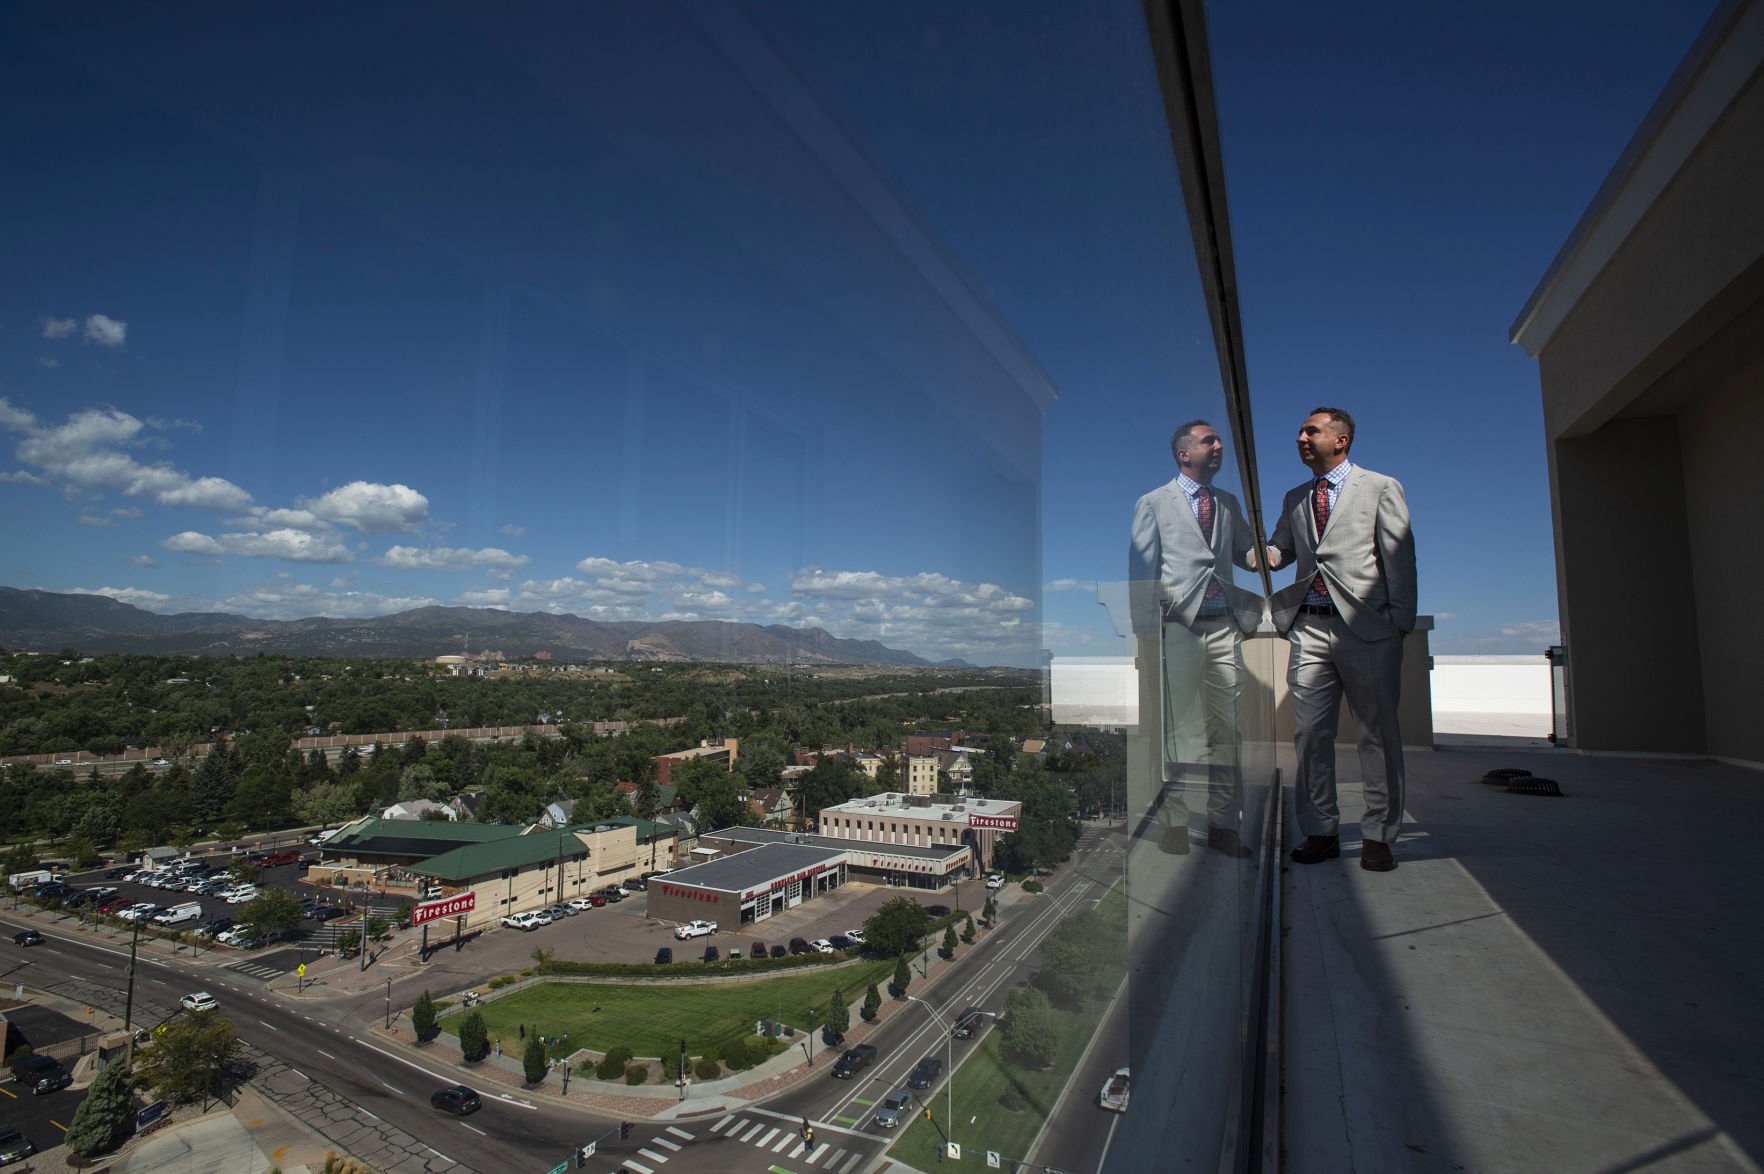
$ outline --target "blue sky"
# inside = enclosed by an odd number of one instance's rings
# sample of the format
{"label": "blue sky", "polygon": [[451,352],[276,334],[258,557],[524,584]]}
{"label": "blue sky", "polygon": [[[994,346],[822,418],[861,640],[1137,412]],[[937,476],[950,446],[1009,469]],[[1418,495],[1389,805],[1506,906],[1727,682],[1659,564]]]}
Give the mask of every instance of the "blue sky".
{"label": "blue sky", "polygon": [[[43,5],[0,13],[0,92],[12,110],[0,146],[24,179],[0,191],[0,498],[10,537],[0,583],[105,593],[160,611],[219,609],[272,618],[377,614],[430,603],[548,609],[608,619],[725,618],[801,625],[988,664],[1120,651],[1093,585],[1120,576],[1132,500],[1173,474],[1166,441],[1174,422],[1220,413],[1217,379],[1138,6],[898,6],[862,25],[836,6],[793,2],[734,10],[657,5],[528,7],[519,24],[485,10],[384,6],[344,19],[211,9],[198,23],[146,9],[86,20]],[[1416,18],[1408,10],[1214,9],[1212,36],[1265,494],[1301,478],[1289,438],[1314,402],[1340,402],[1362,419],[1356,456],[1408,484],[1438,651],[1534,651],[1554,638],[1555,601],[1536,373],[1504,331],[1707,15],[1709,5],[1580,6]]]}

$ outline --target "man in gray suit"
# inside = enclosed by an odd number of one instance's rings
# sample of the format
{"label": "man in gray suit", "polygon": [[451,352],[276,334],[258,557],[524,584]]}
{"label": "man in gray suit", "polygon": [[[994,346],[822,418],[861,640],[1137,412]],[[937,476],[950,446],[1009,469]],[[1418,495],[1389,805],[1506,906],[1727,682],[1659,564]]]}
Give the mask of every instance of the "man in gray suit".
{"label": "man in gray suit", "polygon": [[1363,727],[1359,745],[1365,799],[1361,868],[1385,872],[1397,867],[1390,848],[1400,829],[1404,797],[1404,766],[1398,716],[1403,639],[1416,623],[1417,595],[1414,543],[1403,488],[1395,479],[1355,466],[1348,456],[1356,433],[1353,418],[1344,409],[1317,408],[1302,424],[1298,439],[1299,457],[1315,476],[1286,495],[1268,551],[1269,568],[1295,564],[1296,582],[1274,594],[1271,604],[1272,621],[1290,640],[1289,682],[1295,720],[1297,818],[1306,838],[1291,854],[1295,861],[1308,864],[1340,856],[1334,746],[1343,696]]}
{"label": "man in gray suit", "polygon": [[1133,631],[1161,650],[1162,686],[1162,849],[1177,854],[1189,852],[1183,769],[1204,770],[1208,792],[1208,846],[1232,856],[1246,855],[1237,826],[1241,809],[1238,709],[1244,671],[1240,640],[1261,621],[1262,598],[1232,583],[1230,562],[1254,570],[1259,556],[1260,538],[1247,526],[1235,496],[1210,486],[1222,466],[1223,442],[1212,425],[1197,419],[1179,427],[1170,446],[1180,470],[1176,478],[1140,498],[1135,509],[1130,548],[1129,589]]}

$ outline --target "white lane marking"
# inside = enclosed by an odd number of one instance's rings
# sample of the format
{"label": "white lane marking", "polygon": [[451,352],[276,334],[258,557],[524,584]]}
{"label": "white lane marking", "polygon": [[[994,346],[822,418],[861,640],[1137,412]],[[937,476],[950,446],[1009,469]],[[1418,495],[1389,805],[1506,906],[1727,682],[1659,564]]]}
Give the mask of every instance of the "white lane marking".
{"label": "white lane marking", "polygon": [[379,1120],[379,1118],[370,1111],[358,1106],[358,1112],[375,1120]]}
{"label": "white lane marking", "polygon": [[646,1148],[637,1150],[638,1156],[657,1163],[665,1163],[668,1159],[669,1155],[661,1154]]}
{"label": "white lane marking", "polygon": [[[756,1144],[758,1147],[763,1148],[770,1144],[781,1132],[778,1128],[773,1128],[768,1132]],[[747,1136],[742,1138],[744,1142],[748,1140]]]}
{"label": "white lane marking", "polygon": [[719,1132],[729,1123],[735,1119],[735,1114],[729,1114],[720,1119],[714,1124],[710,1126],[712,1132]]}
{"label": "white lane marking", "polygon": [[432,1154],[448,1162],[455,1162],[450,1157],[435,1149],[431,1146],[425,1146]]}
{"label": "white lane marking", "polygon": [[675,1142],[670,1139],[658,1135],[652,1139],[652,1144],[663,1146],[674,1152],[680,1151],[682,1147],[679,1143]]}
{"label": "white lane marking", "polygon": [[387,1088],[396,1094],[402,1097],[408,1095],[396,1087],[391,1085],[381,1079],[380,1083]]}
{"label": "white lane marking", "polygon": [[626,1159],[623,1164],[627,1169],[635,1172],[635,1174],[654,1174],[653,1170],[634,1160]]}
{"label": "white lane marking", "polygon": [[308,1081],[310,1078],[296,1069],[290,1068],[289,1071],[303,1081]]}
{"label": "white lane marking", "polygon": [[757,1122],[738,1139],[742,1142],[748,1142],[757,1134],[766,1127],[764,1122]]}
{"label": "white lane marking", "polygon": [[[686,1141],[690,1141],[694,1139],[693,1134],[677,1126],[669,1126],[665,1132],[672,1134]],[[733,1115],[729,1117],[724,1118],[725,1121],[732,1119]],[[657,1140],[661,1140],[658,1136]]]}
{"label": "white lane marking", "polygon": [[322,1049],[315,1049],[320,1054],[334,1061],[338,1058]]}
{"label": "white lane marking", "polygon": [[[456,1077],[446,1076],[431,1070],[422,1065],[374,1045],[365,1041],[357,1041],[358,1046],[362,1047],[423,1073],[447,1085],[458,1083]],[[530,1110],[537,1111],[536,1104],[501,1094],[489,1094],[498,1100]]]}
{"label": "white lane marking", "polygon": [[458,1122],[458,1124],[467,1129],[482,1136],[487,1136],[486,1132],[462,1121]]}
{"label": "white lane marking", "polygon": [[787,1133],[772,1149],[772,1153],[779,1153],[792,1144],[802,1145],[801,1141],[792,1135]]}
{"label": "white lane marking", "polygon": [[260,1019],[259,1021],[262,1025],[271,1030],[279,1031],[280,1029]]}

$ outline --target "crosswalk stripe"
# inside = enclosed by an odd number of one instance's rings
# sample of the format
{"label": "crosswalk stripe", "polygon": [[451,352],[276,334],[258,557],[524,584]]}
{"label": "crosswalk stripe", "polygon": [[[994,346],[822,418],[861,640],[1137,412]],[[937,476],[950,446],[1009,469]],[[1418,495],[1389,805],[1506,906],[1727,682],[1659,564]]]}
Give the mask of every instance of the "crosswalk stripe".
{"label": "crosswalk stripe", "polygon": [[794,1142],[799,1145],[802,1144],[793,1135],[786,1133],[772,1149],[772,1153],[778,1153],[782,1151]]}
{"label": "crosswalk stripe", "polygon": [[[848,1174],[858,1163],[862,1156],[861,1152],[854,1152],[841,1169],[839,1174]],[[639,1174],[651,1174],[651,1172],[640,1171]]]}
{"label": "crosswalk stripe", "polygon": [[[818,1162],[821,1156],[825,1154],[830,1147],[830,1143],[823,1142],[805,1159],[811,1164]],[[845,1153],[842,1148],[835,1156],[835,1161],[839,1155]]]}
{"label": "crosswalk stripe", "polygon": [[654,1144],[667,1147],[671,1151],[678,1152],[682,1147],[680,1144],[668,1138],[659,1135],[650,1140]]}
{"label": "crosswalk stripe", "polygon": [[668,1160],[669,1155],[661,1154],[646,1148],[637,1150],[638,1156],[662,1165]]}
{"label": "crosswalk stripe", "polygon": [[[690,1141],[694,1139],[693,1134],[677,1126],[669,1126],[665,1132],[675,1135],[685,1141]],[[733,1119],[733,1114],[723,1119],[726,1121]]]}
{"label": "crosswalk stripe", "polygon": [[624,1167],[635,1174],[654,1174],[653,1170],[632,1159],[626,1159],[623,1163]]}
{"label": "crosswalk stripe", "polygon": [[[735,1114],[729,1114],[722,1118],[710,1127],[713,1132],[719,1132],[735,1118]],[[670,1132],[683,1133],[683,1131],[670,1127]]]}
{"label": "crosswalk stripe", "polygon": [[807,1146],[805,1142],[799,1141],[789,1154],[788,1157],[792,1160],[798,1159],[806,1152]]}
{"label": "crosswalk stripe", "polygon": [[755,1124],[742,1135],[739,1140],[744,1143],[748,1142],[757,1134],[766,1127],[766,1123],[762,1121]]}
{"label": "crosswalk stripe", "polygon": [[[760,1141],[755,1144],[761,1148],[767,1147],[777,1136],[782,1131],[774,1126]],[[746,1141],[746,1136],[741,1140]]]}

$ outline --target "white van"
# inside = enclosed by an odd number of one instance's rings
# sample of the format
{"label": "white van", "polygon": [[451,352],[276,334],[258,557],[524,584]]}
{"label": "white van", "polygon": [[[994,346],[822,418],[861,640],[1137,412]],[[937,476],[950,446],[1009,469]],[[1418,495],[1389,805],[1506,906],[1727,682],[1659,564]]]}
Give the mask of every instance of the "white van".
{"label": "white van", "polygon": [[150,918],[154,924],[165,926],[177,925],[200,919],[202,915],[202,905],[198,902],[186,902],[166,909]]}

